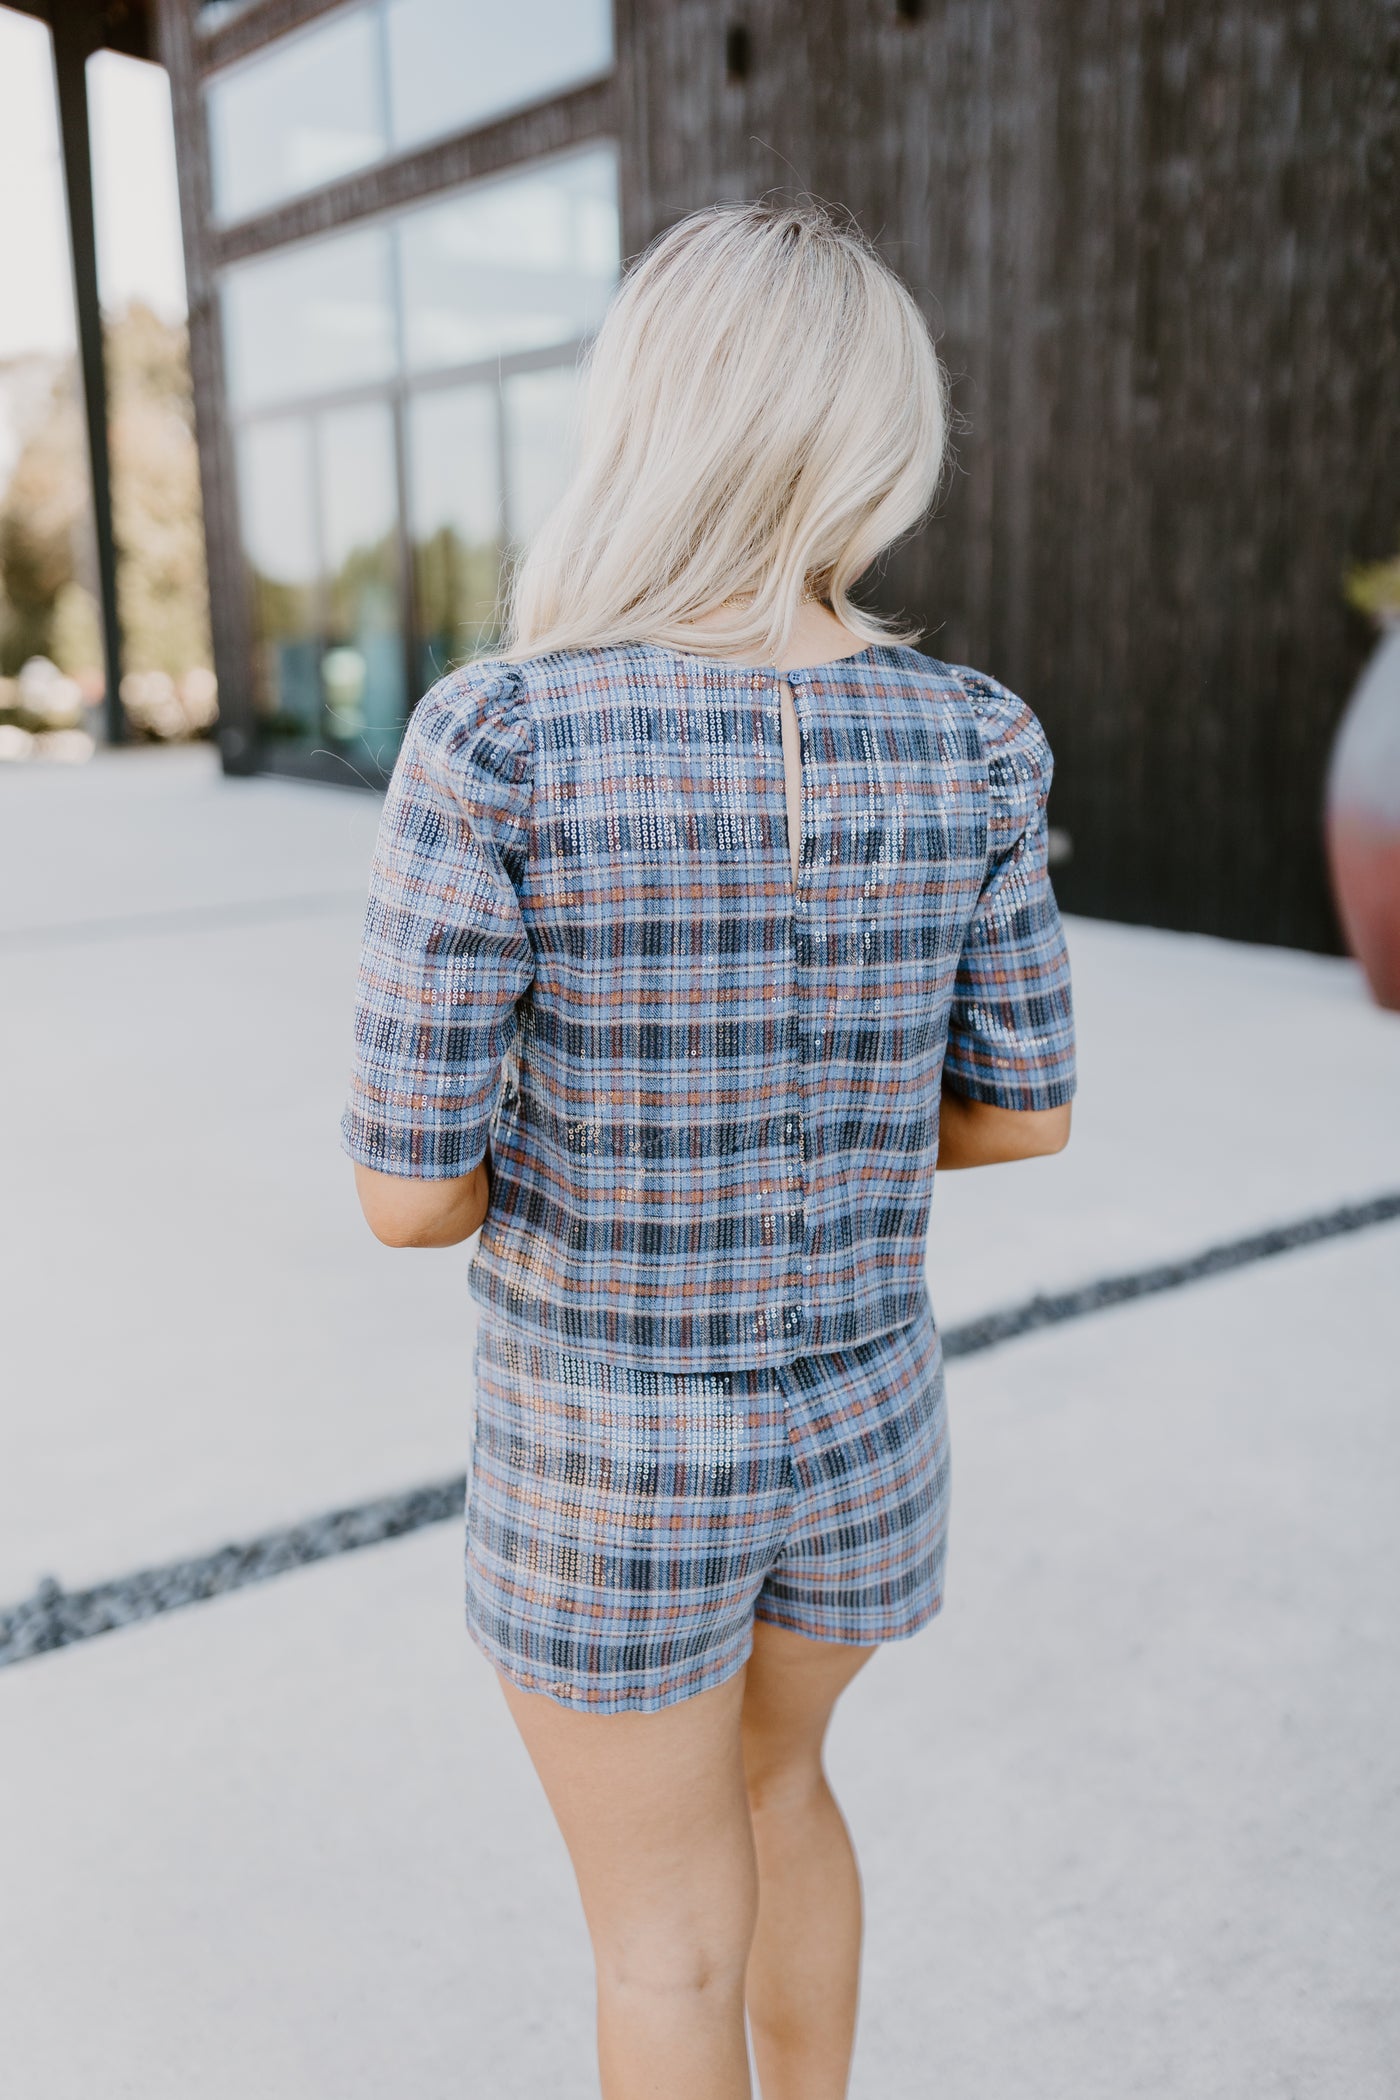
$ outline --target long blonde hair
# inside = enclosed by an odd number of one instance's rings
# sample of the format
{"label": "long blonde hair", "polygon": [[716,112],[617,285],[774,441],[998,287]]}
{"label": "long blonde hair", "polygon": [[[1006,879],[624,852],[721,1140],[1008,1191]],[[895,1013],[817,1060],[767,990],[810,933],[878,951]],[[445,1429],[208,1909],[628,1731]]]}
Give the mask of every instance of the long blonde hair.
{"label": "long blonde hair", "polygon": [[588,357],[574,477],[517,568],[509,592],[507,658],[634,641],[682,645],[697,614],[733,604],[731,618],[706,627],[707,647],[769,663],[782,653],[803,598],[818,598],[866,642],[911,640],[915,635],[851,604],[849,592],[870,564],[924,515],[937,488],[946,438],[945,382],[928,328],[910,293],[858,232],[816,207],[747,203],[698,211],[663,235],[622,282]]}

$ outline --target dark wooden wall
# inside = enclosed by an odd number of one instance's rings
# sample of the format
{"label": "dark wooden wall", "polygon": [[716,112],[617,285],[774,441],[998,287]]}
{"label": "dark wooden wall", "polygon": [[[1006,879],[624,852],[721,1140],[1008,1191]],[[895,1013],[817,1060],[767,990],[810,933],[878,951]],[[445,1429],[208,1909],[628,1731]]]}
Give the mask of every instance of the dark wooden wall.
{"label": "dark wooden wall", "polygon": [[1024,693],[1042,716],[1058,756],[1052,818],[1074,841],[1057,886],[1068,907],[1098,915],[1322,949],[1337,945],[1321,849],[1320,802],[1331,733],[1371,638],[1340,596],[1347,564],[1391,552],[1400,533],[1400,0],[904,0],[619,0],[628,251],[688,210],[717,198],[802,190],[849,206],[912,285],[936,323],[963,425],[941,514],[891,562],[883,594],[927,623],[926,648],[987,669]]}

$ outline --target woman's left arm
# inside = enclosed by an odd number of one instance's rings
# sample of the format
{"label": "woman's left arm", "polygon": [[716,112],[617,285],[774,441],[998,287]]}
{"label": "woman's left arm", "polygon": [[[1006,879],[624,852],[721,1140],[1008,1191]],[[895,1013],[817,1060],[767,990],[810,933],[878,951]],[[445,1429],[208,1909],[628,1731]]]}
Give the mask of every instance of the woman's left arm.
{"label": "woman's left arm", "polygon": [[517,890],[527,858],[532,744],[530,726],[515,673],[479,663],[447,678],[420,704],[409,722],[381,816],[357,980],[354,1060],[341,1140],[354,1163],[358,1200],[372,1233],[390,1247],[449,1247],[469,1239],[486,1219],[492,1180],[490,1133],[503,1067],[534,972],[534,958]]}
{"label": "woman's left arm", "polygon": [[484,1222],[489,1205],[490,1181],[486,1160],[458,1179],[420,1181],[383,1173],[356,1162],[354,1168],[356,1189],[363,1214],[375,1238],[393,1248],[443,1248],[460,1244],[470,1238]]}

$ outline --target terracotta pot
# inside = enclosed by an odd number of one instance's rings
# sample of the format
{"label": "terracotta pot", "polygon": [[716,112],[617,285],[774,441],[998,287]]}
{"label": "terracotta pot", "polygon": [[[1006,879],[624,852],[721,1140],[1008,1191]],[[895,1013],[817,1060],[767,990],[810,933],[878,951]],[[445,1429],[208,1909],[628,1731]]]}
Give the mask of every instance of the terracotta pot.
{"label": "terracotta pot", "polygon": [[1400,1011],[1400,622],[1391,623],[1362,675],[1340,724],[1332,754],[1327,787],[1327,843],[1334,895],[1349,948],[1361,963],[1378,1004]]}

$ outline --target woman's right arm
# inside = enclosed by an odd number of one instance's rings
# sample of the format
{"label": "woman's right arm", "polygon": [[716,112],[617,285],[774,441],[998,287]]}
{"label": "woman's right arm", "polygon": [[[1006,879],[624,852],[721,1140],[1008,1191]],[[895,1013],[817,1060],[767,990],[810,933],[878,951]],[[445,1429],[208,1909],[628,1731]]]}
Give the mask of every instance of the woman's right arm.
{"label": "woman's right arm", "polygon": [[1049,875],[1047,801],[1054,764],[1042,728],[1026,705],[994,681],[970,670],[958,673],[973,704],[986,763],[989,800],[987,866],[978,900],[966,932],[953,990],[942,1079],[938,1168],[969,1168],[1054,1154],[1068,1143],[1076,1067],[1074,1026],[1066,943]]}
{"label": "woman's right arm", "polygon": [[937,1170],[964,1169],[1051,1155],[1062,1151],[1070,1139],[1071,1104],[1042,1109],[1010,1109],[967,1098],[945,1084],[941,1100]]}

